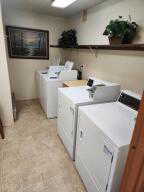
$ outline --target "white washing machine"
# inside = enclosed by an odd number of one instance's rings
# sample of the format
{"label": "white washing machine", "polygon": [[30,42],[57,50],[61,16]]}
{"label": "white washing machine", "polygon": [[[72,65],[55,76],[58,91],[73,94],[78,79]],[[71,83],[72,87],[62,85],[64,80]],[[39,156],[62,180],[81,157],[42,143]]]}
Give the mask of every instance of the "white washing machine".
{"label": "white washing machine", "polygon": [[66,80],[76,80],[77,78],[77,72],[76,70],[72,70],[74,63],[70,61],[66,61],[65,65],[54,66],[50,66],[49,69],[43,70],[38,71],[36,74],[37,89],[38,93],[38,97],[40,101],[42,108],[47,115],[48,118],[55,118],[57,115],[57,89],[58,87],[62,87],[62,82]]}
{"label": "white washing machine", "polygon": [[44,111],[47,115],[47,118],[55,118],[57,117],[58,103],[58,89],[59,87],[63,87],[63,82],[65,81],[72,80],[76,80],[77,78],[77,71],[75,70],[72,70],[68,71],[63,71],[57,76],[56,77],[52,76],[52,78],[48,75],[43,77],[42,80],[42,101],[43,105],[42,106]]}
{"label": "white washing machine", "polygon": [[116,102],[101,104],[86,106],[79,108],[78,120],[76,152],[76,162],[75,160],[76,167],[86,187],[88,192],[119,192],[120,182],[121,184],[121,178],[123,173],[131,139],[132,137],[137,115],[137,111],[139,107],[141,97],[129,91],[123,91],[119,98]]}
{"label": "white washing machine", "polygon": [[[46,91],[45,88],[45,83],[43,81],[43,77],[48,77],[52,76],[53,78],[56,77],[57,79],[57,73],[59,73],[66,68],[64,67],[66,66],[59,65],[57,66],[51,66],[47,69],[40,70],[36,72],[36,80],[37,90],[38,98],[42,107],[42,108],[46,113],[45,104],[45,98],[44,100]],[[71,65],[73,64],[72,62]]]}
{"label": "white washing machine", "polygon": [[78,107],[84,105],[88,105],[101,102],[108,102],[116,100],[117,98],[120,93],[120,85],[113,83],[107,82],[100,80],[96,80],[92,83],[98,86],[97,87],[94,97],[92,99],[89,95],[89,91],[88,93],[87,89],[91,88],[88,86],[66,88],[63,88],[59,89],[58,94],[58,121],[57,128],[58,134],[60,137],[68,152],[73,160],[75,159],[75,145],[76,141],[77,123],[77,119]]}

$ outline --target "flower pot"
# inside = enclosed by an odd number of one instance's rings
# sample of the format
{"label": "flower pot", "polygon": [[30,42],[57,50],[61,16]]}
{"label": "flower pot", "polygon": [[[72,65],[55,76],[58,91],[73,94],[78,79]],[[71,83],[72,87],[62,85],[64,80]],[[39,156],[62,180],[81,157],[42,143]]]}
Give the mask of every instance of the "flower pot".
{"label": "flower pot", "polygon": [[113,37],[109,37],[110,46],[111,45],[117,45],[122,44],[122,42],[121,38]]}

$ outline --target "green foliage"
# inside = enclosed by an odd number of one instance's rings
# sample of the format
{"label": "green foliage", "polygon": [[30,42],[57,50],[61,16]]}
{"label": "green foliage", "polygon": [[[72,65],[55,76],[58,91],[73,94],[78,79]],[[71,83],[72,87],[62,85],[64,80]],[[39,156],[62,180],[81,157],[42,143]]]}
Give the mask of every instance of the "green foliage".
{"label": "green foliage", "polygon": [[110,38],[114,37],[117,38],[121,39],[121,42],[124,43],[129,43],[133,40],[137,33],[138,25],[137,26],[136,22],[132,22],[127,20],[123,20],[121,15],[120,17],[119,15],[119,18],[115,20],[111,20],[109,24],[107,26],[103,34],[103,35],[107,35]]}
{"label": "green foliage", "polygon": [[68,31],[64,31],[61,35],[61,37],[58,42],[59,46],[63,47],[64,48],[70,47],[69,48],[75,47],[79,44],[77,44],[77,39],[76,32],[77,34],[76,30],[72,29]]}

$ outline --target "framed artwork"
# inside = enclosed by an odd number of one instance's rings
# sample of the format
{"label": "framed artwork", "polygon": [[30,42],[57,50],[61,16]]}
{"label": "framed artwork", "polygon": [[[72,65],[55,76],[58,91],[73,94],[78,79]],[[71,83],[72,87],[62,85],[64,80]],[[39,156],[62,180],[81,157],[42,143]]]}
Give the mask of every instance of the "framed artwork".
{"label": "framed artwork", "polygon": [[11,26],[7,26],[6,29],[8,41],[8,45],[9,55],[11,58],[15,58],[32,59],[49,59],[49,32],[44,30],[33,29],[16,27]]}

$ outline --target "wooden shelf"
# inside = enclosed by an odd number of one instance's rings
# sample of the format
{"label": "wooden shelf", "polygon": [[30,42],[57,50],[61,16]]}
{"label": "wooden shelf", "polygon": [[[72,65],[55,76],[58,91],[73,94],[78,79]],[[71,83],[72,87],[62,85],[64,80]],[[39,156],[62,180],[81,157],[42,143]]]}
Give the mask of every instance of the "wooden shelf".
{"label": "wooden shelf", "polygon": [[[144,51],[144,44],[122,44],[118,45],[79,45],[75,47],[71,48],[72,47],[66,47],[63,49],[71,49],[69,48],[74,49],[94,49],[109,50],[131,50],[140,51]],[[64,48],[57,45],[50,45],[50,47],[57,48]]]}

